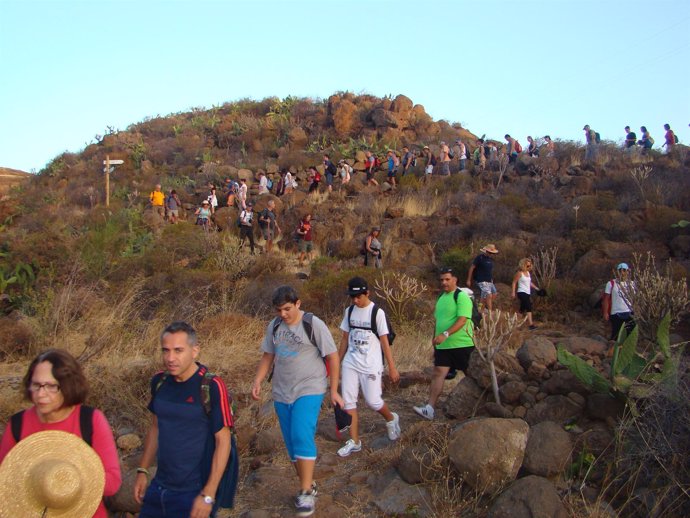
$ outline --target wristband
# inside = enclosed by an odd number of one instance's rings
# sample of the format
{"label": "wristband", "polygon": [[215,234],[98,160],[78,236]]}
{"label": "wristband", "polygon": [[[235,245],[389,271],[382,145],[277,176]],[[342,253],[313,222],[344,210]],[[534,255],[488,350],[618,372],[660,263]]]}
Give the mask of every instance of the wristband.
{"label": "wristband", "polygon": [[151,478],[150,477],[150,474],[147,468],[139,467],[136,469],[137,474],[142,473],[146,475],[147,479]]}

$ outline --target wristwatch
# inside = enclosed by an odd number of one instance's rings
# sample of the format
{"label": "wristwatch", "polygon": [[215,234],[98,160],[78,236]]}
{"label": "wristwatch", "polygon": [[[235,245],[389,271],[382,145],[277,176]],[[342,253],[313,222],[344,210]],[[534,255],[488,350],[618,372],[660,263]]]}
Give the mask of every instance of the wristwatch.
{"label": "wristwatch", "polygon": [[447,339],[449,337],[449,333],[447,330],[442,333]]}
{"label": "wristwatch", "polygon": [[209,505],[213,505],[215,502],[214,498],[210,497],[212,496],[204,495],[203,493],[199,495],[203,498],[204,503],[208,504]]}

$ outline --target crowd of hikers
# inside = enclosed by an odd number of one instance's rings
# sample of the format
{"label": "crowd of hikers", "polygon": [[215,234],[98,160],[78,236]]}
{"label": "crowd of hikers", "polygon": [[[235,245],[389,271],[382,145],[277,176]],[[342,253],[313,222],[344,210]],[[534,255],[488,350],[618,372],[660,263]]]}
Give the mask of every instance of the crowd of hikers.
{"label": "crowd of hikers", "polygon": [[[359,276],[351,278],[343,289],[351,301],[343,310],[339,344],[324,321],[304,308],[295,288],[286,284],[274,290],[271,301],[276,316],[268,322],[257,352],[258,363],[251,389],[251,398],[261,401],[265,380],[269,381],[274,408],[289,459],[297,475],[297,493],[293,501],[297,517],[314,514],[318,492],[314,471],[318,453],[315,435],[324,397],[328,394],[339,441],[346,439],[336,452],[342,459],[362,451],[358,404],[360,393],[366,406],[383,417],[387,439],[395,442],[402,436],[401,418],[383,398],[384,371],[395,385],[400,379],[393,350],[396,334],[384,309],[372,300],[367,280]],[[11,416],[0,441],[0,484],[4,516],[69,516],[107,518],[103,497],[115,495],[122,484],[121,468],[111,426],[102,411],[85,405],[89,386],[79,362],[67,351],[52,348],[37,355],[28,367],[20,388],[29,407]],[[194,327],[182,320],[166,325],[159,338],[162,369],[150,379],[148,400],[149,420],[132,490],[135,501],[141,505],[140,518],[206,518],[215,516],[218,509],[232,507],[238,483],[240,457],[233,431],[235,418],[233,400],[223,380],[198,361],[201,349]],[[487,244],[472,262],[465,287],[460,287],[456,270],[444,266],[438,274],[440,293],[434,306],[433,365],[427,400],[411,409],[423,419],[435,420],[437,403],[447,380],[467,371],[475,344],[475,330],[482,325],[482,312],[492,309],[497,293],[493,278],[493,259],[499,252],[493,244]],[[627,263],[619,263],[614,278],[605,284],[602,295],[603,319],[611,323],[610,347],[635,325],[628,298],[633,287]],[[531,281],[531,259],[521,259],[512,286],[512,296],[518,298],[531,330],[531,290],[542,291]],[[64,483],[53,483],[57,474]]]}

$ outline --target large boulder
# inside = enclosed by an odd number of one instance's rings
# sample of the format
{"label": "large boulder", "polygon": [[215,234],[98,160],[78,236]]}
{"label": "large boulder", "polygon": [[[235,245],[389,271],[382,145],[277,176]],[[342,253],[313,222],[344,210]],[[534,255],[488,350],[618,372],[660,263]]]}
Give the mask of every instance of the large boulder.
{"label": "large boulder", "polygon": [[603,356],[606,352],[607,348],[607,344],[599,340],[585,337],[573,336],[567,337],[559,341],[559,345],[562,345],[569,352],[576,355],[586,355],[590,356],[594,355]]}
{"label": "large boulder", "polygon": [[408,514],[412,508],[415,516],[424,517],[433,515],[429,503],[431,500],[428,490],[422,486],[406,484],[397,474],[391,477],[388,473],[383,476],[376,477],[377,480],[370,482],[372,492],[375,496],[374,504],[384,516],[403,516]]}
{"label": "large boulder", "polygon": [[583,405],[564,395],[551,395],[546,397],[527,410],[525,420],[532,426],[545,421],[551,421],[564,424],[580,416],[583,410]]}
{"label": "large boulder", "polygon": [[237,170],[237,176],[238,180],[242,180],[243,179],[250,184],[254,181],[254,176],[253,172],[249,169],[244,168]]}
{"label": "large boulder", "polygon": [[461,424],[452,432],[448,447],[448,455],[454,467],[468,484],[477,490],[490,492],[497,490],[507,482],[515,479],[522,463],[528,439],[529,427],[526,422],[520,419],[481,418],[467,421]]}
{"label": "large boulder", "polygon": [[308,140],[308,136],[304,129],[300,127],[293,127],[288,134],[288,142],[292,148],[301,148],[307,145]]}
{"label": "large boulder", "polygon": [[526,339],[516,353],[516,357],[524,369],[528,369],[530,365],[534,362],[547,366],[553,365],[557,361],[556,349],[552,341],[542,336],[537,336]]}
{"label": "large boulder", "polygon": [[466,376],[455,385],[446,399],[443,409],[445,415],[457,419],[465,419],[474,416],[483,399],[483,391],[472,378]]}
{"label": "large boulder", "polygon": [[371,119],[374,124],[377,128],[382,127],[392,127],[397,128],[399,125],[397,118],[393,113],[382,108],[376,108],[371,114]]}
{"label": "large boulder", "polygon": [[489,510],[488,518],[565,518],[569,516],[553,484],[545,478],[531,475],[517,480],[496,499]]}
{"label": "large boulder", "polygon": [[[471,355],[467,371],[467,375],[473,378],[482,389],[488,389],[491,385],[491,375],[489,366],[481,358],[478,352],[474,351]],[[494,362],[496,369],[499,382],[503,380],[507,374],[512,374],[521,378],[526,374],[519,362],[515,357],[503,352],[498,352],[494,358]]]}
{"label": "large boulder", "polygon": [[397,113],[406,114],[411,112],[414,106],[412,101],[407,97],[401,94],[394,99],[391,108],[392,111]]}
{"label": "large boulder", "polygon": [[563,429],[561,425],[548,421],[537,424],[531,428],[523,463],[523,467],[531,474],[547,477],[561,473],[569,461],[572,450],[572,443],[570,434]]}

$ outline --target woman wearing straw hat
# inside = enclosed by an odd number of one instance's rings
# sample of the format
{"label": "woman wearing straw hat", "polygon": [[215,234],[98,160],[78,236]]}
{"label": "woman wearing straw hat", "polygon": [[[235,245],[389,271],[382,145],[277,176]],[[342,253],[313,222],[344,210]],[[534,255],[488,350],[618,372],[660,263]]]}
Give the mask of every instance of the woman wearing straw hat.
{"label": "woman wearing straw hat", "polygon": [[30,365],[22,383],[25,398],[32,402],[33,406],[13,416],[5,429],[0,446],[0,517],[4,518],[25,516],[107,518],[107,513],[102,501],[103,496],[113,496],[121,485],[121,475],[115,442],[109,423],[102,412],[83,405],[88,391],[87,383],[81,368],[73,356],[64,350],[50,349],[37,356]]}

